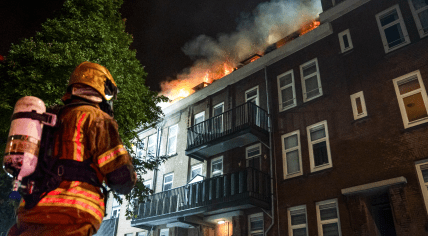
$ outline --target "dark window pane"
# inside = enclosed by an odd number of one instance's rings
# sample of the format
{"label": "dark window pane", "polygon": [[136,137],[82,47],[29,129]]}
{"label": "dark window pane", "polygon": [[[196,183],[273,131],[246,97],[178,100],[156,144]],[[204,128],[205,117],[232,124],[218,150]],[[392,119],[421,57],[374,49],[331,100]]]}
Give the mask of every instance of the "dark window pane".
{"label": "dark window pane", "polygon": [[325,129],[324,125],[320,125],[320,126],[315,127],[311,129],[310,128],[311,141],[313,141],[326,137]]}
{"label": "dark window pane", "polygon": [[421,22],[422,28],[424,32],[424,33],[428,33],[428,9],[427,9],[423,11],[418,14],[419,18]]}
{"label": "dark window pane", "polygon": [[405,40],[401,27],[400,23],[393,25],[385,29],[385,34],[388,44],[389,47],[393,47],[405,42]]}
{"label": "dark window pane", "polygon": [[337,215],[337,211],[335,207],[333,208],[331,208],[320,210],[320,216],[322,221],[325,220],[334,219],[338,218]]}
{"label": "dark window pane", "polygon": [[292,87],[288,87],[288,88],[282,90],[281,92],[282,102],[283,108],[288,106],[294,103],[294,99],[293,94]]}
{"label": "dark window pane", "polygon": [[341,37],[343,37],[344,47],[345,49],[350,47],[349,40],[348,42],[348,37],[346,34]]}
{"label": "dark window pane", "polygon": [[279,79],[280,81],[280,87],[283,87],[287,85],[292,83],[292,75],[290,74],[288,74],[284,76]]}
{"label": "dark window pane", "polygon": [[306,224],[306,214],[302,213],[304,214],[292,215],[291,216],[291,225],[295,225]]}
{"label": "dark window pane", "polygon": [[307,65],[302,68],[303,72],[303,76],[305,77],[313,73],[317,72],[317,70],[316,63],[314,62],[310,63],[312,64]]}
{"label": "dark window pane", "polygon": [[288,148],[296,147],[298,144],[297,134],[293,134],[295,135],[292,135],[288,137],[284,138],[284,141],[285,149],[290,149]]}
{"label": "dark window pane", "polygon": [[317,166],[325,164],[329,162],[328,159],[326,143],[325,141],[313,145],[313,149],[315,166]]}
{"label": "dark window pane", "polygon": [[326,236],[339,236],[339,232],[338,225],[337,223],[333,223],[329,224],[325,224],[322,226],[323,230],[323,235]]}
{"label": "dark window pane", "polygon": [[422,172],[423,178],[425,183],[428,182],[428,169],[426,169],[422,170]]}
{"label": "dark window pane", "polygon": [[293,229],[293,236],[307,236],[306,228],[301,228],[299,229]]}
{"label": "dark window pane", "polygon": [[384,26],[395,21],[399,19],[396,9],[393,10],[381,16],[380,17],[380,21],[382,26]]}
{"label": "dark window pane", "polygon": [[412,0],[412,2],[414,6],[415,9],[418,10],[426,6],[428,6],[428,1],[424,0]]}
{"label": "dark window pane", "polygon": [[263,221],[262,217],[259,217],[251,219],[250,227],[251,231],[254,231],[263,229]]}
{"label": "dark window pane", "polygon": [[287,169],[287,173],[290,174],[300,172],[300,165],[299,161],[298,150],[297,150],[290,152],[286,153]]}

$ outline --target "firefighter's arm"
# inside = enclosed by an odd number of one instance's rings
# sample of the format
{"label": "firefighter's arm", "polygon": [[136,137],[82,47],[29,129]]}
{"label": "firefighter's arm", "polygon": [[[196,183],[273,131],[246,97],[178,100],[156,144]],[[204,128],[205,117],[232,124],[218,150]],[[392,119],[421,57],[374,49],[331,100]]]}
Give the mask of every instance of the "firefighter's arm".
{"label": "firefighter's arm", "polygon": [[132,160],[127,151],[123,145],[119,135],[117,123],[112,119],[105,117],[104,118],[95,123],[94,132],[93,148],[96,150],[94,155],[95,161],[100,171],[104,176],[108,186],[120,194],[127,194],[131,191],[135,184],[137,179],[132,163]]}
{"label": "firefighter's arm", "polygon": [[115,191],[120,194],[127,194],[131,191],[135,184],[137,179],[136,174],[132,165],[130,165],[126,164],[111,172],[106,175],[106,179],[107,185]]}

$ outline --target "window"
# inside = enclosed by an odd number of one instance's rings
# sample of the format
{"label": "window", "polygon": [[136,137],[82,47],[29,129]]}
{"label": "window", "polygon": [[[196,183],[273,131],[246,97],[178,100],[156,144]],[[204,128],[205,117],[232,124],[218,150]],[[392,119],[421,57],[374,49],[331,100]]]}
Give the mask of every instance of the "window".
{"label": "window", "polygon": [[306,102],[318,97],[322,95],[322,90],[319,70],[317,58],[314,59],[300,66],[300,69],[302,81],[303,97],[303,101]]}
{"label": "window", "polygon": [[257,105],[258,107],[259,103],[258,86],[255,87],[251,89],[246,91],[245,94],[246,102],[251,102]]}
{"label": "window", "polygon": [[428,121],[428,113],[427,115],[428,105],[427,107],[428,101],[427,96],[421,76],[419,70],[394,79],[393,81],[399,105],[405,129]]}
{"label": "window", "polygon": [[248,222],[249,230],[249,235],[252,236],[263,236],[264,234],[263,235],[264,228],[263,213],[256,213],[258,214],[253,214],[248,216],[249,224]]}
{"label": "window", "polygon": [[195,115],[194,119],[194,123],[195,125],[204,121],[205,120],[204,118],[205,112],[203,112],[205,111],[201,112]]}
{"label": "window", "polygon": [[152,134],[154,135],[149,136],[148,141],[147,153],[146,157],[155,157],[156,155],[157,134]]}
{"label": "window", "polygon": [[307,127],[307,132],[309,145],[310,159],[311,172],[313,172],[321,170],[332,167],[331,155],[330,154],[329,138],[327,125],[327,121],[323,121],[316,124]]}
{"label": "window", "polygon": [[169,127],[168,136],[168,142],[167,151],[167,155],[171,155],[176,154],[177,135],[178,134],[178,124],[174,125]]}
{"label": "window", "polygon": [[137,236],[147,236],[147,232],[137,232]]}
{"label": "window", "polygon": [[285,134],[281,136],[282,142],[282,150],[283,163],[284,175],[284,179],[302,175],[301,153],[300,136],[300,131],[298,130],[291,133]]}
{"label": "window", "polygon": [[416,163],[416,167],[417,173],[421,187],[422,190],[422,194],[425,202],[425,206],[428,214],[428,160],[423,160],[422,162]]}
{"label": "window", "polygon": [[198,175],[201,175],[202,177],[202,164],[197,164],[199,165],[195,165],[191,167],[191,178],[189,179],[192,179]]}
{"label": "window", "polygon": [[284,73],[278,76],[277,77],[278,88],[279,104],[279,111],[283,111],[296,106],[297,102],[296,101],[295,86],[293,70]]}
{"label": "window", "polygon": [[143,182],[144,186],[149,189],[151,189],[152,181],[153,180],[147,180]]}
{"label": "window", "polygon": [[169,229],[161,229],[160,232],[160,236],[169,236]]}
{"label": "window", "polygon": [[351,38],[349,29],[345,30],[338,34],[341,50],[342,54],[343,53],[352,49],[353,47],[352,41]]}
{"label": "window", "polygon": [[377,14],[376,17],[381,36],[384,47],[385,52],[387,53],[394,50],[406,45],[410,43],[410,40],[402,17],[400,8],[396,5],[388,9]]}
{"label": "window", "polygon": [[364,98],[363,91],[360,91],[360,92],[350,95],[352,108],[353,110],[354,120],[356,120],[367,116],[367,112]]}
{"label": "window", "polygon": [[166,191],[172,189],[173,181],[173,177],[174,177],[173,173],[168,174],[164,175],[163,190],[164,191]]}
{"label": "window", "polygon": [[224,104],[223,102],[218,104],[213,107],[213,131],[216,133],[222,133],[223,131],[223,115],[222,115],[224,111]]}
{"label": "window", "polygon": [[422,0],[409,0],[410,7],[418,29],[421,38],[427,36],[428,34],[428,1]]}
{"label": "window", "polygon": [[302,205],[300,206],[293,207],[288,209],[288,222],[289,236],[308,236],[308,230],[307,217],[306,206]]}
{"label": "window", "polygon": [[121,206],[117,200],[113,196],[113,201],[111,214],[111,218],[118,218],[120,214],[120,210]]}
{"label": "window", "polygon": [[333,200],[329,200],[316,203],[317,219],[319,236],[341,236],[340,222],[338,208],[337,203],[337,199],[331,199]]}
{"label": "window", "polygon": [[251,146],[246,148],[246,166],[249,167],[256,168],[254,169],[260,170],[261,160],[261,143],[254,145]]}
{"label": "window", "polygon": [[133,233],[126,233],[128,234],[124,234],[124,236],[133,236]]}
{"label": "window", "polygon": [[215,158],[211,160],[211,177],[213,177],[218,176],[223,174],[223,157],[221,156],[216,158]]}

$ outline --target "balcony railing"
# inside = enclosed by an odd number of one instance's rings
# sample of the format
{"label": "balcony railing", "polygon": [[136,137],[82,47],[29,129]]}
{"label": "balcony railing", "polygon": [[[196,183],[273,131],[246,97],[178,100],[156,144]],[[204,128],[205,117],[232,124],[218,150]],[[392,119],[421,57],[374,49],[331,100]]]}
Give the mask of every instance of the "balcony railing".
{"label": "balcony railing", "polygon": [[138,216],[131,224],[144,224],[152,218],[158,216],[167,216],[174,213],[188,213],[199,208],[204,208],[203,211],[208,211],[221,209],[224,207],[232,207],[247,204],[256,205],[261,207],[268,208],[270,200],[270,179],[269,175],[253,168],[246,168],[244,170],[207,179],[199,182],[162,192],[149,196],[145,202],[140,204],[136,212]]}
{"label": "balcony railing", "polygon": [[207,143],[214,140],[239,131],[249,127],[252,127],[266,131],[268,130],[268,115],[266,111],[251,102],[247,102],[235,108],[197,124],[188,128],[187,143],[187,150]]}

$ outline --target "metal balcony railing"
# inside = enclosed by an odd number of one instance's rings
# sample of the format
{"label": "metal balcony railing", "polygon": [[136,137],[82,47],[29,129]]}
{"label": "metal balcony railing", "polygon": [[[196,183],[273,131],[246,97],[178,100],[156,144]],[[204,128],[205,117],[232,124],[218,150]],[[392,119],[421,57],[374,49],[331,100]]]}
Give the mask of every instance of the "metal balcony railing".
{"label": "metal balcony railing", "polygon": [[247,102],[237,107],[188,128],[187,133],[187,150],[207,143],[214,140],[250,127],[258,128],[267,131],[268,129],[268,113],[257,105],[251,102]]}
{"label": "metal balcony railing", "polygon": [[270,179],[269,175],[253,168],[246,168],[244,170],[207,179],[199,182],[158,193],[149,196],[145,202],[140,204],[136,210],[137,216],[136,220],[143,220],[146,218],[165,215],[178,212],[184,212],[195,209],[205,207],[209,210],[217,209],[221,209],[224,203],[235,203],[233,205],[248,204],[250,198],[261,202],[270,203]]}

